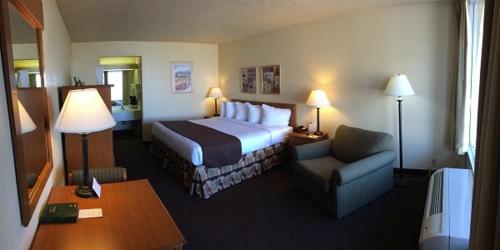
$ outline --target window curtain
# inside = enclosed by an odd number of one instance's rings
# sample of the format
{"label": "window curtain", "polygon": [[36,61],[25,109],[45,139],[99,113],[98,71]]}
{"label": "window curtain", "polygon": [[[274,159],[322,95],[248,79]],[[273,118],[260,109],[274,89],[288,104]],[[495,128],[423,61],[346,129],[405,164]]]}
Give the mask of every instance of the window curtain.
{"label": "window curtain", "polygon": [[467,68],[466,66],[467,62],[466,58],[467,52],[467,27],[466,4],[466,0],[459,0],[457,3],[457,7],[459,14],[458,24],[459,30],[458,58],[456,81],[452,88],[452,96],[456,98],[451,99],[452,101],[450,113],[454,116],[450,118],[449,138],[449,148],[459,154],[463,154],[465,148],[464,135],[465,131],[466,97],[466,72]]}
{"label": "window curtain", "polygon": [[480,80],[480,85],[478,109],[478,122],[476,156],[476,170],[474,178],[473,204],[472,209],[471,234],[469,249],[500,249],[500,135],[500,1],[496,0],[485,0],[485,7],[483,45]]}
{"label": "window curtain", "polygon": [[457,153],[461,155],[468,151],[470,143],[473,148],[476,140],[475,134],[470,132],[476,130],[476,118],[478,87],[481,51],[482,24],[483,8],[484,0],[458,0],[457,5],[459,12],[459,39],[456,82],[453,86],[452,93],[453,95],[450,113],[454,115],[450,118],[449,139],[449,147]]}

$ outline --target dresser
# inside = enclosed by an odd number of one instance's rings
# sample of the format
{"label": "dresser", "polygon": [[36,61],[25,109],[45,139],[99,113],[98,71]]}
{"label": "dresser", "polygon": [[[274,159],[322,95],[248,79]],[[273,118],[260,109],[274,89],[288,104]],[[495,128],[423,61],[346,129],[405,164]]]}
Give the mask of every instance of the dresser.
{"label": "dresser", "polygon": [[[102,168],[113,167],[115,166],[113,150],[113,139],[112,128],[101,132],[91,133],[88,137],[88,146],[89,168]],[[82,148],[81,143],[81,136],[76,134],[63,134],[62,141],[63,141],[63,145],[65,172],[65,180],[68,184],[68,175],[71,171],[83,168]],[[68,94],[72,90],[79,89],[96,88],[105,103],[110,111],[111,113],[111,86],[107,85],[88,85],[84,86],[63,86],[58,88],[59,104],[61,109]]]}

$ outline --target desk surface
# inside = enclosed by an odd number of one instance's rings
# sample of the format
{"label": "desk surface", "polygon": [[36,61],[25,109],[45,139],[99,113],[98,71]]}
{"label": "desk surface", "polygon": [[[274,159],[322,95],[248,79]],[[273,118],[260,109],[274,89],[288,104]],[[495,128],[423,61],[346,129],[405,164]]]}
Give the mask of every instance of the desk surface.
{"label": "desk surface", "polygon": [[102,208],[103,218],[78,219],[77,223],[69,224],[40,224],[32,244],[32,249],[158,249],[181,249],[186,242],[182,234],[167,210],[159,199],[147,180],[140,180],[109,184],[103,184],[101,198],[80,198],[74,194],[75,186],[53,187],[47,203],[54,203],[77,202],[80,209],[93,208]]}

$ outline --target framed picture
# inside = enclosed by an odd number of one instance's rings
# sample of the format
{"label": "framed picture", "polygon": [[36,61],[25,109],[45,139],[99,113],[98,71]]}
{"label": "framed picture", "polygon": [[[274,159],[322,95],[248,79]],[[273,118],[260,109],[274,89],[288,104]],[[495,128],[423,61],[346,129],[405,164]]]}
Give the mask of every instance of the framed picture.
{"label": "framed picture", "polygon": [[257,68],[255,67],[249,67],[245,68],[241,68],[240,74],[241,82],[241,92],[243,93],[247,93],[256,94],[257,92],[257,75],[256,77],[257,72]]}
{"label": "framed picture", "polygon": [[172,93],[192,93],[193,91],[192,81],[193,71],[193,62],[171,62],[172,82]]}
{"label": "framed picture", "polygon": [[279,95],[280,93],[280,79],[281,81],[280,74],[280,65],[272,65],[268,66],[261,66],[260,69],[262,90],[262,94],[275,94]]}

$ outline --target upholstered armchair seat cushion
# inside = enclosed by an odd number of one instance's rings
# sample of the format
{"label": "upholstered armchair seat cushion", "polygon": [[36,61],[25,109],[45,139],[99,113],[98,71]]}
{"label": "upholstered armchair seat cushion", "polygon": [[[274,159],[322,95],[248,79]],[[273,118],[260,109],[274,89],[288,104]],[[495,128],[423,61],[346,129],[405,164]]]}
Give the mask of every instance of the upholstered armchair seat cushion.
{"label": "upholstered armchair seat cushion", "polygon": [[[89,171],[90,181],[95,177],[99,183],[107,183],[120,182],[127,181],[127,172],[125,168],[121,167],[114,167],[110,168],[90,168]],[[71,174],[69,179],[72,185],[79,185],[83,184],[83,169],[73,170]]]}
{"label": "upholstered armchair seat cushion", "polygon": [[297,164],[301,166],[296,168],[297,174],[301,175],[303,179],[306,178],[312,183],[316,186],[321,187],[324,191],[329,192],[330,190],[330,185],[332,174],[335,170],[339,169],[346,165],[346,164],[332,157],[324,157],[320,158],[298,161]]}

